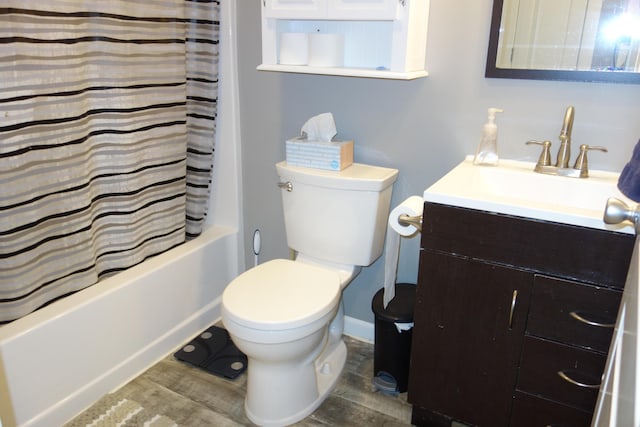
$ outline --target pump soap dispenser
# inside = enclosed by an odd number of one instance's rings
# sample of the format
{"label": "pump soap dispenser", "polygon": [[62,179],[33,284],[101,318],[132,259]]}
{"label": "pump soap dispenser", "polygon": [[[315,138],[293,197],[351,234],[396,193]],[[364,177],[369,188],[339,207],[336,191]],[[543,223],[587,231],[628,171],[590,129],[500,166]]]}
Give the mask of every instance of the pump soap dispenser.
{"label": "pump soap dispenser", "polygon": [[498,131],[497,126],[495,123],[495,113],[503,112],[503,109],[493,108],[488,108],[488,122],[484,124],[482,131],[482,136],[473,161],[474,165],[497,165],[499,157],[497,151],[497,135]]}

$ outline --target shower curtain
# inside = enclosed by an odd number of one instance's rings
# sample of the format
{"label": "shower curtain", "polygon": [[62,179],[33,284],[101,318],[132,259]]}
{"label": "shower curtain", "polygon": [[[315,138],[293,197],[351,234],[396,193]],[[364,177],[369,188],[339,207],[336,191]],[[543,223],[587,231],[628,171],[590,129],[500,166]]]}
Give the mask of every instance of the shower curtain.
{"label": "shower curtain", "polygon": [[98,280],[139,263],[200,234],[205,217],[213,162],[218,76],[219,1],[195,0],[4,0],[0,6],[0,323],[16,319],[62,296],[95,284]]}

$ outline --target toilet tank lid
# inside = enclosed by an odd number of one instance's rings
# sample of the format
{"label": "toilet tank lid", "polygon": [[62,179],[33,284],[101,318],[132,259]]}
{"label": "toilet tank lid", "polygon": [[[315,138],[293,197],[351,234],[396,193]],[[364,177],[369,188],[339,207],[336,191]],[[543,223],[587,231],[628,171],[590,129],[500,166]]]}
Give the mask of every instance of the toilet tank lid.
{"label": "toilet tank lid", "polygon": [[332,171],[328,170],[295,166],[288,165],[285,160],[276,164],[277,172],[281,179],[313,185],[349,190],[364,191],[381,191],[393,184],[397,178],[398,174],[397,169],[355,163],[340,171]]}

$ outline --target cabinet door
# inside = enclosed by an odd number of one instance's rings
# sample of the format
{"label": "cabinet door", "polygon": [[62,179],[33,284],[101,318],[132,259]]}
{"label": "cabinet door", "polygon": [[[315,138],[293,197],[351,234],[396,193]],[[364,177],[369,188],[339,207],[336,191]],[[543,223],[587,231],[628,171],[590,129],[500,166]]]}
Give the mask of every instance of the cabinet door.
{"label": "cabinet door", "polygon": [[268,18],[293,19],[326,19],[327,9],[327,0],[263,0],[264,16]]}
{"label": "cabinet door", "polygon": [[393,20],[397,18],[398,14],[398,8],[400,5],[400,0],[328,0],[328,15],[329,19],[362,20]]}
{"label": "cabinet door", "polygon": [[415,308],[409,391],[409,401],[426,409],[477,426],[498,427],[508,425],[520,351],[525,328],[533,277],[530,273],[430,251],[424,250],[421,257]]}

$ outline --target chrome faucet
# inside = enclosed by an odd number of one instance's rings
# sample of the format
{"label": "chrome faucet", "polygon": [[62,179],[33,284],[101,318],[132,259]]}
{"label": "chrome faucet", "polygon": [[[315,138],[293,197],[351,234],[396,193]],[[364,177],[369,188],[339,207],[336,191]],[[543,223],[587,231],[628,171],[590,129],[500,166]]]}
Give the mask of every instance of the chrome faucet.
{"label": "chrome faucet", "polygon": [[527,145],[532,144],[542,145],[543,149],[534,170],[535,172],[554,175],[584,178],[588,178],[588,169],[587,152],[590,150],[598,150],[604,152],[608,151],[605,147],[595,146],[589,146],[585,144],[580,145],[580,151],[573,168],[569,168],[569,164],[571,149],[571,138],[575,112],[574,106],[568,106],[565,113],[561,131],[559,136],[560,142],[560,146],[557,155],[555,166],[551,166],[551,157],[550,152],[551,142],[547,140],[545,141],[539,141],[531,140],[526,142]]}
{"label": "chrome faucet", "polygon": [[557,156],[556,167],[561,168],[568,168],[568,164],[570,159],[570,155],[571,137],[574,118],[574,112],[575,110],[573,106],[569,106],[566,110],[560,135],[559,134],[560,146]]}

